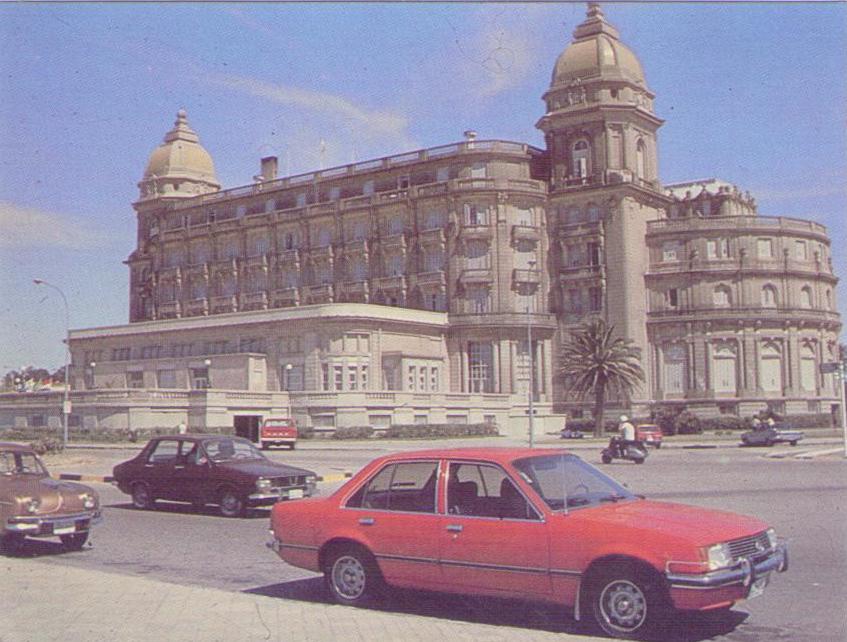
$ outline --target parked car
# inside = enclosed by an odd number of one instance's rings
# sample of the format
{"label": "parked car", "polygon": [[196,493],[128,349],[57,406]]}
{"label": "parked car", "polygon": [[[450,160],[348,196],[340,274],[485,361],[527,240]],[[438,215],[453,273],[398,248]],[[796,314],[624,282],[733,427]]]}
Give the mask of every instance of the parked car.
{"label": "parked car", "polygon": [[660,428],[654,424],[638,424],[635,428],[635,434],[636,440],[655,447],[656,448],[661,448],[663,438],[663,434]]}
{"label": "parked car", "polygon": [[584,434],[580,430],[568,428],[561,429],[560,435],[562,439],[580,439],[584,437]]}
{"label": "parked car", "polygon": [[805,434],[801,431],[778,428],[774,426],[763,425],[753,430],[741,434],[741,446],[772,446],[778,443],[788,443],[792,446],[796,446],[798,442],[804,438]]}
{"label": "parked car", "polygon": [[284,417],[282,418],[268,418],[264,420],[260,428],[259,435],[259,440],[262,450],[266,449],[274,445],[286,445],[289,449],[294,450],[298,436],[298,430],[294,418]]}
{"label": "parked car", "polygon": [[576,618],[592,617],[608,635],[635,639],[645,634],[675,610],[703,610],[730,607],[735,601],[760,594],[773,572],[787,569],[787,549],[768,525],[754,518],[703,508],[645,500],[564,449],[442,449],[396,454],[375,459],[330,497],[274,505],[271,514],[272,539],[269,545],[288,564],[323,573],[329,593],[340,604],[360,605],[377,596],[386,585],[468,594],[546,601],[573,610]]}
{"label": "parked car", "polygon": [[174,435],[153,438],[135,458],[114,467],[113,474],[117,486],[124,492],[131,495],[134,506],[141,509],[154,508],[158,499],[191,503],[198,510],[209,504],[217,504],[222,515],[229,517],[239,516],[249,507],[266,506],[282,500],[297,499],[310,496],[315,492],[317,477],[313,471],[271,461],[249,441],[238,437],[215,435]]}
{"label": "parked car", "polygon": [[6,551],[15,552],[21,549],[27,537],[58,537],[67,550],[80,550],[88,539],[91,526],[101,520],[99,497],[95,490],[83,484],[52,479],[40,458],[30,447],[11,443],[0,443],[0,535],[2,546]]}

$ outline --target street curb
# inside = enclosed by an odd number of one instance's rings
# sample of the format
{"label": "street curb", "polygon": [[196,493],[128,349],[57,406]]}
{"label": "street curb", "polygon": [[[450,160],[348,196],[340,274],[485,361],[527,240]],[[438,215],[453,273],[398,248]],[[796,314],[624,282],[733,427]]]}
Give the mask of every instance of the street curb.
{"label": "street curb", "polygon": [[819,457],[840,453],[844,450],[841,446],[837,448],[827,449],[825,450],[811,451],[799,453],[793,457],[796,459],[813,459]]}
{"label": "street curb", "polygon": [[110,476],[102,476],[78,474],[60,473],[57,478],[61,480],[88,482],[93,482],[110,483],[114,481],[114,477]]}

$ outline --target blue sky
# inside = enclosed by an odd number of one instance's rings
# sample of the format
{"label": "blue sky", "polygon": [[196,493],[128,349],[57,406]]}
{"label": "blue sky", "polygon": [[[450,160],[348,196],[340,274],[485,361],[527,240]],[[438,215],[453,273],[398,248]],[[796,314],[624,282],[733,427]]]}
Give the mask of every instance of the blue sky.
{"label": "blue sky", "polygon": [[[128,319],[128,275],[123,262],[135,246],[133,202],[147,159],[182,107],[215,161],[219,179],[226,188],[250,183],[262,156],[275,154],[292,173],[318,168],[320,140],[326,141],[325,166],[453,142],[471,127],[482,137],[543,143],[535,127],[554,62],[585,15],[585,4],[39,4],[1,3],[0,8],[0,374],[21,365],[56,367],[63,363],[64,313],[58,296],[31,283],[41,277],[64,289],[70,300],[72,328],[125,323]],[[668,121],[660,131],[660,173],[664,183],[717,176],[756,195],[761,215],[812,218],[830,227],[838,275],[847,275],[847,259],[841,247],[847,237],[847,4],[609,4],[604,12],[643,63],[659,115]],[[847,294],[840,287],[839,310],[847,314]]]}

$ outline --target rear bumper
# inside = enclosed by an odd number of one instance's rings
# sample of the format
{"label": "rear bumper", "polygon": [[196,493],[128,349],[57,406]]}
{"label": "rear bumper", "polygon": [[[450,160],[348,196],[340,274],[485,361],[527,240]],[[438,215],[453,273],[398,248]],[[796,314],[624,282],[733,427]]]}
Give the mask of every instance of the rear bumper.
{"label": "rear bumper", "polygon": [[88,531],[92,525],[102,521],[102,515],[99,509],[79,513],[60,515],[39,516],[39,515],[9,517],[3,525],[3,533],[18,533],[34,537],[47,537],[84,532]]}

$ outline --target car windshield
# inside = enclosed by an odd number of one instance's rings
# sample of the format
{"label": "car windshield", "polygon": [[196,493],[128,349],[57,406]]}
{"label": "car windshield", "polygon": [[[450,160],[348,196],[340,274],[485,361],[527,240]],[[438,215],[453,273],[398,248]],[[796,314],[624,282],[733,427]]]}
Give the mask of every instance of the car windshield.
{"label": "car windshield", "polygon": [[632,500],[638,498],[620,484],[573,454],[556,454],[531,457],[515,461],[513,465],[553,511],[570,510],[599,505],[605,503]]}
{"label": "car windshield", "polygon": [[35,454],[29,453],[10,451],[0,451],[0,474],[6,475],[21,474],[46,475],[48,474],[42,463]]}
{"label": "car windshield", "polygon": [[204,446],[209,457],[212,461],[219,462],[237,460],[264,460],[265,458],[263,454],[249,442],[241,439],[223,438],[205,441]]}

